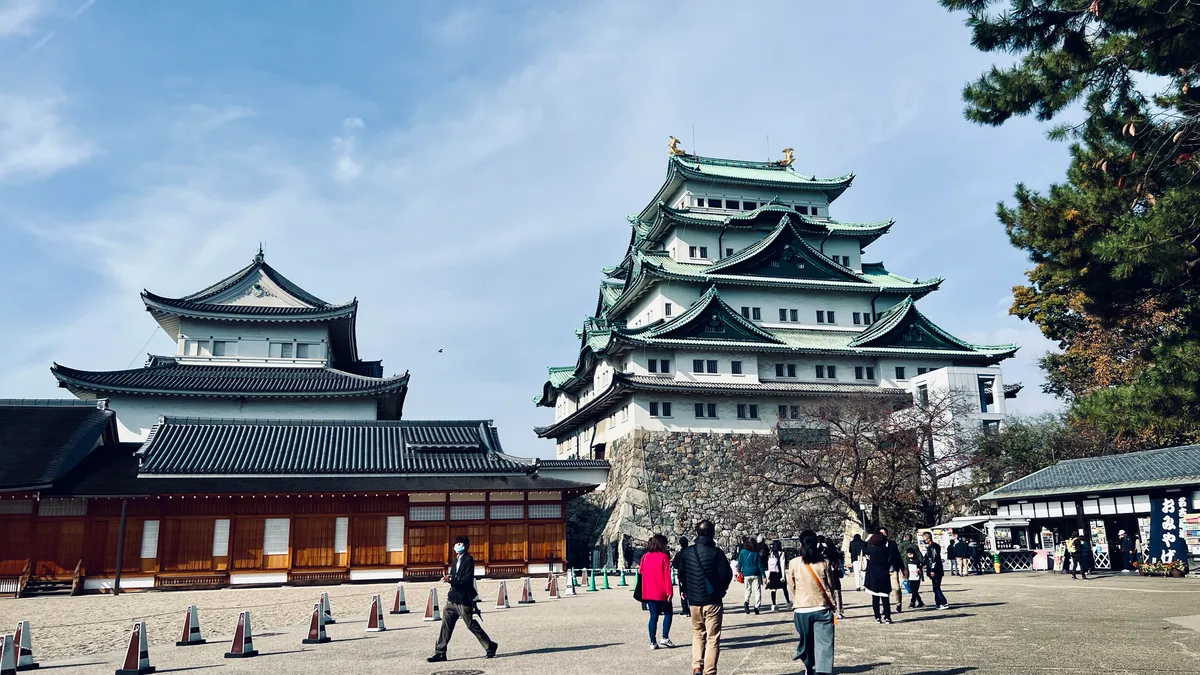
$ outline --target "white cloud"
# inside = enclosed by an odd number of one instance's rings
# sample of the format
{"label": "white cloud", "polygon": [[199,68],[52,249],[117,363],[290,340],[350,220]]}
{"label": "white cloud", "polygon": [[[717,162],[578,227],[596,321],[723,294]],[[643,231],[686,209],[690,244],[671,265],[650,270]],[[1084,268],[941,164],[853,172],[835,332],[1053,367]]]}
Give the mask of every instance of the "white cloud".
{"label": "white cloud", "polygon": [[58,92],[44,95],[12,94],[0,93],[0,180],[13,178],[42,177],[84,162],[95,153],[95,147],[89,142],[80,138],[68,122],[63,117],[64,97]]}
{"label": "white cloud", "polygon": [[362,119],[356,117],[344,119],[343,124],[343,135],[333,138],[334,164],[333,175],[335,179],[341,182],[349,182],[357,179],[362,172],[362,166],[355,156],[357,141],[357,131],[365,127]]}
{"label": "white cloud", "polygon": [[50,10],[52,4],[46,0],[0,0],[0,37],[26,34],[32,31],[38,19]]}

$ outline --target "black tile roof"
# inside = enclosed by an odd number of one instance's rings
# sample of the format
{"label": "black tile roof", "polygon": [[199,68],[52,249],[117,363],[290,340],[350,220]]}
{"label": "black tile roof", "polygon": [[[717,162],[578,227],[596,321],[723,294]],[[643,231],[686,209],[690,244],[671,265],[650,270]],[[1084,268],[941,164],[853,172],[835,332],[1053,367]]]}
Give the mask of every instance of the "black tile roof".
{"label": "black tile roof", "polygon": [[229,365],[184,365],[169,357],[153,357],[149,366],[137,369],[113,371],[85,371],[54,364],[51,369],[61,386],[74,390],[108,393],[154,394],[180,396],[233,396],[283,398],[370,397],[400,391],[407,386],[408,374],[389,378],[377,378],[357,375],[326,367],[251,366]]}
{"label": "black tile roof", "polygon": [[609,469],[611,464],[606,460],[580,459],[567,459],[563,460],[553,459],[548,460],[544,459],[538,461],[539,468],[546,469],[598,468]]}
{"label": "black tile roof", "polygon": [[522,473],[509,475],[419,475],[353,476],[334,479],[322,476],[139,477],[138,457],[134,455],[139,445],[122,443],[93,452],[77,468],[44,493],[50,495],[89,497],[142,497],[162,495],[314,494],[500,490],[505,491],[532,490],[563,491],[572,496],[592,491],[595,485]]}
{"label": "black tile roof", "polygon": [[1110,490],[1129,490],[1200,485],[1200,445],[1188,445],[1115,455],[1062,461],[981,496],[979,500],[992,500]]}
{"label": "black tile roof", "polygon": [[352,316],[357,312],[357,300],[335,305],[321,305],[313,307],[291,307],[240,305],[198,302],[162,297],[144,290],[141,297],[148,310],[199,318],[233,318],[250,321],[319,321]]}
{"label": "black tile roof", "polygon": [[167,417],[153,428],[142,450],[142,475],[280,475],[343,476],[397,474],[531,474],[532,464],[503,454],[495,428],[487,421],[436,421],[239,420]]}
{"label": "black tile roof", "polygon": [[32,487],[50,484],[71,470],[102,441],[115,443],[116,431],[113,411],[99,408],[103,401],[43,400],[38,401],[0,400],[0,488]]}

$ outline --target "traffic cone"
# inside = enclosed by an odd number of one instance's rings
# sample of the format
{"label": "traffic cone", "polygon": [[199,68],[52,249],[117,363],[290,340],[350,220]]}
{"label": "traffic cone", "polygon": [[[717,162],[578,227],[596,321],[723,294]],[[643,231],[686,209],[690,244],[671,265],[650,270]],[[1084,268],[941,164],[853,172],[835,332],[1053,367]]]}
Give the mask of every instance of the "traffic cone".
{"label": "traffic cone", "polygon": [[406,604],[404,585],[403,583],[398,583],[395,598],[394,606],[390,613],[391,615],[406,614],[410,612]]}
{"label": "traffic cone", "polygon": [[[131,634],[123,667],[115,671],[116,675],[144,675],[155,672],[155,667],[150,665],[148,650],[148,642],[144,620],[135,623]],[[5,636],[6,646],[11,636]]]}
{"label": "traffic cone", "polygon": [[380,596],[377,594],[372,597],[366,632],[383,632],[387,630],[384,622],[384,618]]}
{"label": "traffic cone", "polygon": [[561,598],[558,585],[557,578],[552,572],[549,579],[549,593],[548,595],[549,599],[559,599]]}
{"label": "traffic cone", "polygon": [[627,587],[628,585],[626,577],[626,573],[624,568],[621,568],[618,586],[621,587]]}
{"label": "traffic cone", "polygon": [[595,592],[598,590],[596,586],[595,573],[595,569],[586,570],[588,579],[587,578],[588,585],[587,592]]}
{"label": "traffic cone", "polygon": [[603,590],[611,590],[611,586],[610,586],[608,570],[602,570],[603,574]]}
{"label": "traffic cone", "polygon": [[495,609],[507,609],[511,607],[507,591],[506,582],[502,581],[499,588]]}
{"label": "traffic cone", "polygon": [[230,652],[225,653],[225,658],[245,658],[258,656],[259,652],[253,648],[252,637],[251,619],[249,611],[244,611],[239,614],[238,621],[232,643]]}
{"label": "traffic cone", "polygon": [[441,621],[441,616],[440,607],[438,601],[437,589],[431,587],[424,616],[423,621]]}
{"label": "traffic cone", "polygon": [[176,646],[183,646],[204,644],[207,642],[202,637],[198,615],[198,607],[194,604],[189,606],[185,613],[185,619],[181,639],[176,642]]}
{"label": "traffic cone", "polygon": [[21,621],[17,624],[14,636],[14,653],[17,671],[35,669],[40,666],[33,658],[33,654],[31,644],[31,634],[29,621]]}
{"label": "traffic cone", "polygon": [[321,597],[322,607],[325,615],[324,620],[326,624],[335,624],[336,621],[332,615],[329,597],[327,592],[323,592]]}
{"label": "traffic cone", "polygon": [[566,586],[563,595],[566,596],[576,596],[576,583],[574,569],[568,569],[566,576]]}
{"label": "traffic cone", "polygon": [[523,578],[521,599],[519,600],[518,604],[532,604],[535,602],[532,596],[531,582],[529,577]]}
{"label": "traffic cone", "polygon": [[5,634],[0,637],[0,675],[15,675],[16,671],[16,659],[15,654],[14,639],[12,634]]}
{"label": "traffic cone", "polygon": [[309,630],[306,638],[302,640],[302,644],[323,644],[331,641],[326,632],[324,617],[324,611],[321,602],[316,602],[310,620]]}

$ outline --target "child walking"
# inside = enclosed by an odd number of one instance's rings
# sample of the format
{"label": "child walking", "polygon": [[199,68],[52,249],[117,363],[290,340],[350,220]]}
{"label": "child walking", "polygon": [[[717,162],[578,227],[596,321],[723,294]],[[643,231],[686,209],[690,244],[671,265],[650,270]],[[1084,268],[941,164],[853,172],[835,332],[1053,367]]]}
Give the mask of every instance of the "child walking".
{"label": "child walking", "polygon": [[919,560],[916,549],[910,548],[906,551],[907,575],[907,579],[911,596],[909,608],[925,607],[919,591],[921,582],[925,576]]}

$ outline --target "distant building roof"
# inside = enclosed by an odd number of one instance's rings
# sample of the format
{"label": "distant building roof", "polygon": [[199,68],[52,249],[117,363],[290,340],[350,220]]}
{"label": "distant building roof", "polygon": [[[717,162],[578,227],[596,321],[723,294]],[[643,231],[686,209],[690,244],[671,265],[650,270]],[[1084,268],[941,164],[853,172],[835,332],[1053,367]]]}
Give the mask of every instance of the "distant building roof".
{"label": "distant building roof", "polygon": [[114,412],[104,408],[105,401],[46,400],[0,400],[0,489],[32,488],[51,484],[71,470],[100,444],[117,442]]}
{"label": "distant building roof", "polygon": [[389,378],[378,378],[354,374],[327,367],[258,366],[181,364],[171,357],[152,357],[150,365],[142,368],[113,371],[86,371],[55,364],[50,368],[61,386],[76,391],[132,394],[209,397],[234,395],[257,398],[369,397],[404,390],[410,378],[407,374]]}
{"label": "distant building roof", "polygon": [[268,476],[272,475],[321,476],[455,474],[533,474],[532,463],[503,454],[495,427],[486,421],[414,421],[240,420],[168,417],[153,427],[140,452],[142,477],[178,475]]}
{"label": "distant building roof", "polygon": [[1115,455],[1061,461],[990,492],[977,499],[989,501],[1090,492],[1160,488],[1200,485],[1200,445],[1188,445]]}

